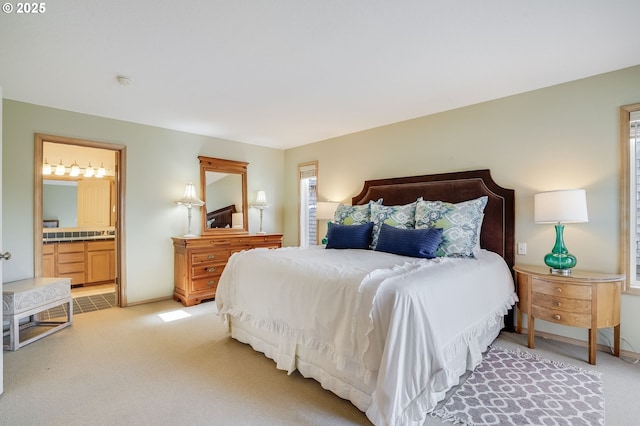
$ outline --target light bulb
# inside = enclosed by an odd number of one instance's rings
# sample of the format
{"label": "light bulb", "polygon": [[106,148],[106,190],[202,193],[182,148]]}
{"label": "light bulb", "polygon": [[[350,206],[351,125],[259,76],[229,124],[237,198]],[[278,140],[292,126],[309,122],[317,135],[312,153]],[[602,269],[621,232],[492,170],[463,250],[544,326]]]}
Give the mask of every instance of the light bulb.
{"label": "light bulb", "polygon": [[55,175],[60,176],[64,175],[65,171],[65,167],[62,163],[62,160],[59,161],[61,162],[57,165],[56,166],[55,171]]}
{"label": "light bulb", "polygon": [[85,177],[90,177],[94,176],[94,169],[91,165],[91,163],[89,163],[89,164],[85,171],[84,176]]}
{"label": "light bulb", "polygon": [[52,172],[52,168],[51,166],[45,158],[45,164],[44,162],[42,171],[43,175],[50,175]]}
{"label": "light bulb", "polygon": [[80,172],[80,169],[78,164],[74,160],[74,162],[71,167],[70,174],[70,176],[75,177],[79,176]]}
{"label": "light bulb", "polygon": [[97,170],[96,177],[100,178],[105,176],[106,175],[106,171],[103,165],[103,163],[101,163],[101,165],[99,169]]}

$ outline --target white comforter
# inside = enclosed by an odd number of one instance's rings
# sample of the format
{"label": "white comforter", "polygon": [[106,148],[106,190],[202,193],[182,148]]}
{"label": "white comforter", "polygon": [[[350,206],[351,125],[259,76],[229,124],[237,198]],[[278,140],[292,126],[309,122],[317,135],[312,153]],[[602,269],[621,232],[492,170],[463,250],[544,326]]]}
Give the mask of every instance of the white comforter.
{"label": "white comforter", "polygon": [[[220,314],[234,316],[249,322],[253,327],[287,336],[286,340],[319,351],[341,371],[356,377],[364,383],[376,380],[369,407],[361,407],[375,425],[398,425],[421,424],[446,391],[457,383],[465,368],[474,368],[481,361],[481,351],[475,338],[486,328],[497,323],[517,299],[509,270],[500,255],[482,250],[476,259],[417,259],[368,250],[327,250],[320,248],[303,249],[290,247],[274,250],[256,249],[234,254],[225,268],[217,290],[216,301]],[[295,344],[277,361],[278,368],[295,371]],[[462,368],[450,362],[459,351],[469,352],[467,365]]]}

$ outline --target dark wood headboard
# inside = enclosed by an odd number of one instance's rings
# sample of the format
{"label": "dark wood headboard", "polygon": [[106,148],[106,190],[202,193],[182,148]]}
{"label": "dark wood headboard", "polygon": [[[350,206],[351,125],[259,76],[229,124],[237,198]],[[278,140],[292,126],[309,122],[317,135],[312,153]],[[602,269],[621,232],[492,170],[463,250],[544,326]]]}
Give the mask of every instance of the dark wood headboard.
{"label": "dark wood headboard", "polygon": [[422,196],[424,200],[456,203],[473,199],[486,195],[488,199],[482,226],[480,244],[482,248],[498,253],[503,257],[510,268],[514,266],[515,246],[515,209],[514,190],[501,187],[494,182],[488,169],[398,178],[381,179],[365,181],[362,191],[352,199],[352,205],[360,205],[383,198],[383,205],[400,205],[414,202],[418,197]]}

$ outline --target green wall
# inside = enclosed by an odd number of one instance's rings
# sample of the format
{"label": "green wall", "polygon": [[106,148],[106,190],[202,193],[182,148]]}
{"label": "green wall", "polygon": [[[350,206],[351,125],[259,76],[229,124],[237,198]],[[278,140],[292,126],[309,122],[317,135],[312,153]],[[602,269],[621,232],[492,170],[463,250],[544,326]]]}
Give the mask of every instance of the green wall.
{"label": "green wall", "polygon": [[[555,237],[553,226],[533,224],[533,194],[541,191],[566,188],[584,188],[587,192],[589,223],[566,225],[565,241],[569,250],[578,257],[578,267],[605,272],[618,272],[619,196],[619,162],[618,115],[620,106],[640,102],[640,66],[618,71],[475,105],[347,135],[288,150],[285,154],[285,218],[295,218],[297,209],[296,186],[297,163],[315,160],[319,161],[319,200],[350,202],[351,197],[360,192],[363,180],[489,168],[496,183],[516,190],[516,241],[528,243],[528,255],[516,257],[516,264],[543,264],[543,256],[551,250]],[[640,296],[622,295],[622,336],[640,350]],[[586,330],[552,325],[542,321],[536,324],[536,329],[586,340]],[[297,220],[285,220],[285,244],[297,244]]]}
{"label": "green wall", "polygon": [[[5,99],[3,103],[3,173],[2,177],[3,225],[3,248],[13,253],[11,261],[5,262],[3,270],[3,283],[34,276],[33,242],[34,132],[125,145],[126,149],[125,241],[127,296],[129,304],[171,296],[173,292],[173,249],[171,237],[183,235],[187,227],[187,209],[174,203],[182,197],[186,183],[192,181],[199,187],[199,162],[197,156],[202,155],[248,162],[248,199],[252,200],[259,189],[265,189],[273,206],[282,206],[282,193],[284,151],[230,141],[44,107]],[[269,232],[282,232],[282,209],[275,207],[264,212],[264,229]],[[250,208],[249,215],[250,233],[258,230],[258,211]],[[192,231],[200,232],[200,212],[194,209]]]}

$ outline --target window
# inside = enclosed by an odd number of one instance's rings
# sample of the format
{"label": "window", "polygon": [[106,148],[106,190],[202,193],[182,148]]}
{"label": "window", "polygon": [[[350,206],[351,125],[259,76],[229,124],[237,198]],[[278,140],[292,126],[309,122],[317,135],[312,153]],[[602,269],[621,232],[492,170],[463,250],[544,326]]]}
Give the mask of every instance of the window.
{"label": "window", "polygon": [[299,191],[299,246],[306,247],[317,244],[317,225],[316,216],[317,194],[317,179],[318,163],[316,162],[303,163],[298,165]]}
{"label": "window", "polygon": [[622,160],[621,165],[621,234],[620,238],[621,244],[621,263],[623,273],[627,276],[625,290],[629,293],[640,295],[640,104],[628,105],[620,108],[620,131]]}

